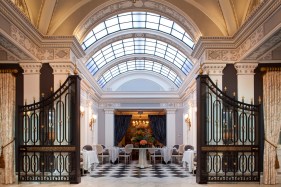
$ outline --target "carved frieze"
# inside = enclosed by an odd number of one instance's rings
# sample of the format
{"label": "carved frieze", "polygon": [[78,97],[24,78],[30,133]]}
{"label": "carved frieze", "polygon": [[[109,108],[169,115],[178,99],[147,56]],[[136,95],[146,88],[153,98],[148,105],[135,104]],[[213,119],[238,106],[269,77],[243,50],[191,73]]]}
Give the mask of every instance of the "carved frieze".
{"label": "carved frieze", "polygon": [[281,30],[277,32],[267,40],[261,45],[253,52],[248,55],[245,59],[250,60],[254,60],[259,58],[260,57],[269,50],[280,43],[281,41]]}
{"label": "carved frieze", "polygon": [[0,35],[0,45],[2,46],[8,51],[14,55],[19,59],[24,60],[31,60],[31,58],[25,53],[16,46],[9,41],[7,39]]}

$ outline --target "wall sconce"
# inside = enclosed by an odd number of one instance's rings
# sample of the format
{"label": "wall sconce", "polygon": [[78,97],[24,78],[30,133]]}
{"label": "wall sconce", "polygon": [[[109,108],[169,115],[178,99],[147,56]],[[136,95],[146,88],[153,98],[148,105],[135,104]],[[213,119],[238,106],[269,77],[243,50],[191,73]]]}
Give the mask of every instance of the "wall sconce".
{"label": "wall sconce", "polygon": [[95,122],[96,124],[96,117],[93,113],[92,116],[91,116],[89,124],[90,129],[91,131]]}
{"label": "wall sconce", "polygon": [[190,131],[191,125],[191,121],[188,114],[186,114],[185,117],[185,122],[188,126]]}
{"label": "wall sconce", "polygon": [[80,115],[83,117],[85,113],[85,108],[82,106],[80,106]]}

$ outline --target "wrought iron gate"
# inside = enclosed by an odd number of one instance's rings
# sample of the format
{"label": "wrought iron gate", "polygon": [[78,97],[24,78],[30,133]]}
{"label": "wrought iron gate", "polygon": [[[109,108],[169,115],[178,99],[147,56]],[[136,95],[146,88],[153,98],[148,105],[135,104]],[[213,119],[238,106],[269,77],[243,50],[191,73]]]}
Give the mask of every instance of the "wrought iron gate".
{"label": "wrought iron gate", "polygon": [[260,105],[247,104],[230,97],[220,90],[216,86],[207,75],[199,75],[197,78],[197,122],[198,126],[197,135],[197,152],[198,158],[196,179],[197,183],[204,183],[218,181],[260,181],[261,161],[262,154],[261,145],[261,137],[263,129],[261,124]]}
{"label": "wrought iron gate", "polygon": [[46,98],[42,97],[40,102],[28,105],[19,106],[18,111],[18,135],[17,139],[18,151],[17,159],[18,181],[70,181],[70,183],[80,183],[81,179],[80,168],[80,95],[80,79],[78,75],[71,75],[58,90],[50,96]]}

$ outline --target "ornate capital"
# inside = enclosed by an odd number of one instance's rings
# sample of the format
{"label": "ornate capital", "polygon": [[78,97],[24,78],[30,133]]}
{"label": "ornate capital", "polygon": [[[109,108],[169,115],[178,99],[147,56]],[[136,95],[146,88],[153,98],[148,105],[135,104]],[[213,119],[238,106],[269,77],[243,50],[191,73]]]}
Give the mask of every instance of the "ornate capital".
{"label": "ornate capital", "polygon": [[114,109],[104,109],[106,115],[107,114],[114,114]]}
{"label": "ornate capital", "polygon": [[234,65],[237,71],[237,75],[253,75],[254,73],[255,68],[258,66],[258,63],[235,63],[235,65]]}
{"label": "ornate capital", "polygon": [[53,70],[53,74],[73,74],[74,69],[75,69],[74,65],[70,62],[68,63],[50,63],[50,67],[51,66]]}
{"label": "ornate capital", "polygon": [[176,110],[177,109],[166,109],[166,113],[169,114],[175,114]]}
{"label": "ornate capital", "polygon": [[202,69],[203,67],[203,74],[216,75],[223,75],[223,69],[225,68],[226,64],[203,64]]}
{"label": "ornate capital", "polygon": [[42,64],[40,63],[20,63],[20,65],[24,71],[24,74],[40,74],[40,70],[42,66]]}

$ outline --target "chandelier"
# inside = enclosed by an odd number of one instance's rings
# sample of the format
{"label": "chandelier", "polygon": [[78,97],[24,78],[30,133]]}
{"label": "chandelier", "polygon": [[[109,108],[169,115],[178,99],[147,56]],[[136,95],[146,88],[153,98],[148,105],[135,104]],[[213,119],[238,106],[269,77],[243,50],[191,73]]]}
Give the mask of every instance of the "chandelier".
{"label": "chandelier", "polygon": [[133,126],[137,128],[147,128],[149,125],[149,120],[147,119],[141,119],[141,115],[144,113],[142,111],[138,111],[139,116],[140,114],[139,119],[133,120],[132,121],[132,126]]}

